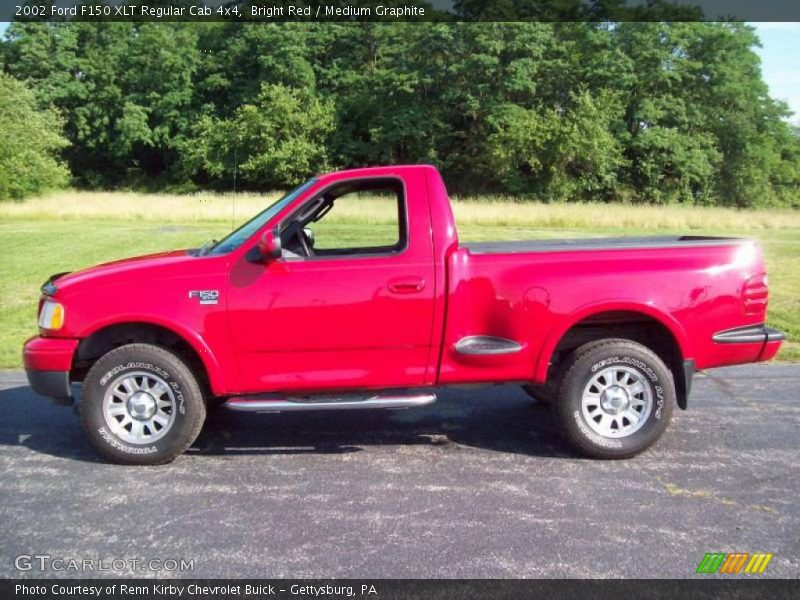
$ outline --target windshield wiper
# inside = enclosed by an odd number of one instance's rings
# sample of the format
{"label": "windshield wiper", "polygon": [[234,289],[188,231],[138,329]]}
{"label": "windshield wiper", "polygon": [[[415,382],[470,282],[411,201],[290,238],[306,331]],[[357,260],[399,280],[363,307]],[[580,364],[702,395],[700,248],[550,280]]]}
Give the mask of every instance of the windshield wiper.
{"label": "windshield wiper", "polygon": [[197,252],[197,256],[204,256],[209,252],[218,244],[218,240],[212,239],[204,244],[199,248]]}

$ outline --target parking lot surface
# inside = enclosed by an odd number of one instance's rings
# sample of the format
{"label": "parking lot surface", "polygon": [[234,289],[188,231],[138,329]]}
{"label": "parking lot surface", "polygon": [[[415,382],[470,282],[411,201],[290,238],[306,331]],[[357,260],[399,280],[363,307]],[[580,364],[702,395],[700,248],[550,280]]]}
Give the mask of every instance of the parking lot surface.
{"label": "parking lot surface", "polygon": [[[354,411],[258,416],[221,410],[211,414],[200,437],[188,453],[162,468],[123,467],[103,463],[88,445],[74,412],[32,394],[21,371],[0,373],[0,577],[84,576],[289,577],[453,578],[586,577],[692,577],[705,552],[774,552],[765,576],[800,577],[800,365],[769,365],[718,369],[696,378],[689,411],[677,411],[665,436],[654,448],[633,460],[609,462],[581,459],[561,441],[546,407],[535,403],[517,386],[439,391],[439,401],[430,407],[403,411]],[[193,559],[192,571],[134,570],[95,572],[16,570],[15,556],[39,554],[68,559]]]}

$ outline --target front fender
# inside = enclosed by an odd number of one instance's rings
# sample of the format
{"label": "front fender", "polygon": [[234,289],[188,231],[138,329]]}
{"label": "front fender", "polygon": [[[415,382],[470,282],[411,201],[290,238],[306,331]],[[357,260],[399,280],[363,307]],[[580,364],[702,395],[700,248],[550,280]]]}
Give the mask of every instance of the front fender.
{"label": "front fender", "polygon": [[231,389],[217,357],[206,340],[198,332],[187,327],[179,322],[171,321],[154,314],[127,314],[123,316],[108,316],[102,320],[93,323],[91,327],[81,332],[77,337],[84,339],[108,327],[120,325],[132,325],[139,324],[152,325],[169,331],[183,340],[192,348],[201,360],[206,371],[212,392],[216,395],[224,395]]}

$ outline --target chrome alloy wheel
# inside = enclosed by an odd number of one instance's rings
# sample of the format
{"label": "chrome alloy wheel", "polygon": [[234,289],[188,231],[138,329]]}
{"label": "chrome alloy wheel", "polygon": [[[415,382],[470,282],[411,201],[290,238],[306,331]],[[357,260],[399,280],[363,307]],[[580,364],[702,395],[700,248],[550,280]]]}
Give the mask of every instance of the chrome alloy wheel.
{"label": "chrome alloy wheel", "polygon": [[623,438],[631,435],[640,429],[648,419],[653,406],[653,388],[643,374],[632,368],[621,366],[613,366],[601,370],[595,374],[584,388],[581,405],[583,417],[593,432],[608,438]]}
{"label": "chrome alloy wheel", "polygon": [[123,441],[134,444],[145,444],[157,441],[169,432],[175,420],[176,402],[172,391],[167,383],[159,377],[151,373],[137,371],[121,375],[110,384],[104,397],[103,406],[104,419],[110,430]]}

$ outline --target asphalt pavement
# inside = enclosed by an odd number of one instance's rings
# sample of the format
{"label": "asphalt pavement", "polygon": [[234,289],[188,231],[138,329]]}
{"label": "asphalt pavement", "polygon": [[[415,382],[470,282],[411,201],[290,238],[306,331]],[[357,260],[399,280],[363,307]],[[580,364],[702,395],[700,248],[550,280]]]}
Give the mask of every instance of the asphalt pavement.
{"label": "asphalt pavement", "polygon": [[[513,385],[472,390],[439,390],[440,400],[430,407],[400,411],[356,411],[258,416],[221,410],[211,414],[196,445],[170,465],[149,468],[106,465],[91,449],[71,408],[57,407],[30,392],[22,372],[0,372],[0,577],[156,576],[207,577],[369,577],[374,578],[691,577],[706,552],[773,552],[765,577],[800,577],[800,365],[762,365],[713,370],[696,378],[688,412],[677,410],[669,429],[657,446],[633,460],[607,462],[579,458],[560,438],[548,411]],[[94,561],[94,571],[71,568],[84,559]],[[192,563],[183,571],[167,568],[181,560]]]}

